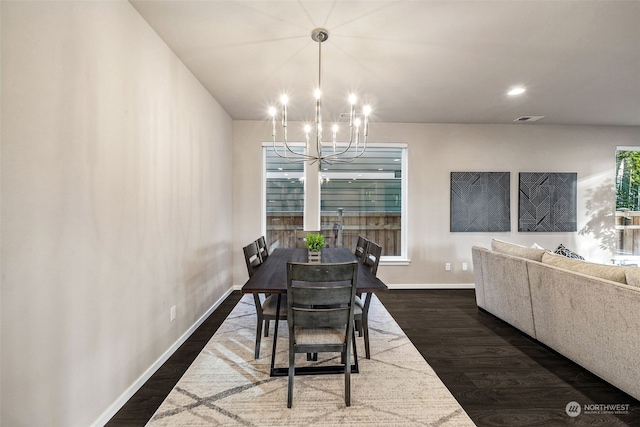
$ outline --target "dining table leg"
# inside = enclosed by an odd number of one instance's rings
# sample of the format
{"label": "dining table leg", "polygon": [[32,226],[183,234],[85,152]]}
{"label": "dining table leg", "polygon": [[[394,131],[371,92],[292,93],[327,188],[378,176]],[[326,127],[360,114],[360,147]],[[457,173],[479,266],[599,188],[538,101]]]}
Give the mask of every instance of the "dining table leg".
{"label": "dining table leg", "polygon": [[274,376],[276,371],[275,370],[276,345],[277,341],[279,324],[279,318],[281,302],[281,298],[282,294],[279,293],[277,296],[276,314],[275,321],[275,328],[273,336],[272,350],[271,361],[270,372],[270,376]]}

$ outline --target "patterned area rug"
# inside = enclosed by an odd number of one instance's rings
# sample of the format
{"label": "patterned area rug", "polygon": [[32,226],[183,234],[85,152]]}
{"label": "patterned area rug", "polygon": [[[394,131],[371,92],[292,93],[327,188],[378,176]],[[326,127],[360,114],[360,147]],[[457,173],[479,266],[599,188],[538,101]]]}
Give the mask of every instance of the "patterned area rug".
{"label": "patterned area rug", "polygon": [[[365,359],[363,338],[357,337],[357,345],[360,373],[351,375],[351,407],[346,407],[344,401],[344,375],[295,376],[294,384],[293,408],[287,409],[287,377],[269,377],[269,370],[273,330],[272,321],[270,336],[262,339],[261,358],[254,361],[254,347],[256,319],[255,308],[251,295],[245,295],[224,322],[151,419],[147,426],[327,426],[475,426],[471,420],[377,298],[373,297],[369,318],[371,359]],[[288,336],[286,322],[280,322],[276,366],[286,366],[288,362]],[[296,366],[303,366],[310,363],[335,364],[339,357],[328,353],[324,357],[332,359],[307,362],[305,355],[298,355]]]}

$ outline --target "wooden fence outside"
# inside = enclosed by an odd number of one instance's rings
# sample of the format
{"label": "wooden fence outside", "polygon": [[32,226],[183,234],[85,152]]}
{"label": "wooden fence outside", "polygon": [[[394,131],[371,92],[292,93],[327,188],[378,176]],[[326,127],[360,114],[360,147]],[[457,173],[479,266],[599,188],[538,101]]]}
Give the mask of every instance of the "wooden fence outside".
{"label": "wooden fence outside", "polygon": [[[343,247],[354,248],[359,234],[381,245],[383,249],[382,255],[395,256],[401,255],[401,213],[377,212],[355,213],[344,212],[342,217],[343,221],[342,229]],[[267,242],[272,248],[281,247],[295,247],[295,236],[294,229],[303,230],[303,217],[301,213],[269,212],[267,216]],[[338,213],[321,213],[321,231],[325,238],[328,245],[333,247],[337,246],[337,227],[339,222]]]}
{"label": "wooden fence outside", "polygon": [[616,211],[615,216],[616,253],[619,255],[640,255],[640,211]]}

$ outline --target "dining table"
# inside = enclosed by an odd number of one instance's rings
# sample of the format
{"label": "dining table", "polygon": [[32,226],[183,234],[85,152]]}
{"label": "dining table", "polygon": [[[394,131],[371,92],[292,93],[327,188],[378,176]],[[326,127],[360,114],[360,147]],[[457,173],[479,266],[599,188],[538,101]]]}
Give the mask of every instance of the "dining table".
{"label": "dining table", "polygon": [[[270,376],[288,376],[288,367],[275,367],[275,360],[281,300],[281,296],[287,294],[287,270],[286,266],[288,262],[308,262],[308,250],[303,248],[276,248],[242,287],[242,293],[252,294],[261,293],[278,295],[275,324],[272,347]],[[372,293],[387,291],[388,287],[366,266],[346,247],[328,248],[321,249],[321,263],[337,263],[358,261],[358,267],[356,291],[359,295],[365,293],[370,300]],[[331,373],[344,373],[344,365],[340,366],[308,366],[296,367],[296,375]],[[353,354],[355,363],[352,367],[352,373],[358,373],[357,354]]]}

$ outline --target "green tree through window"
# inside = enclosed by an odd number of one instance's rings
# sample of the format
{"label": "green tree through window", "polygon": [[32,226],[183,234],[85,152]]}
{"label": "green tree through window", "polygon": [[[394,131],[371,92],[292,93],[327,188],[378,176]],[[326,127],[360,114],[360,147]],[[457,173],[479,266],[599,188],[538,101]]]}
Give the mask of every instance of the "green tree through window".
{"label": "green tree through window", "polygon": [[616,153],[616,210],[625,209],[632,211],[636,211],[640,210],[639,196],[640,184],[640,151],[634,151],[618,150]]}

